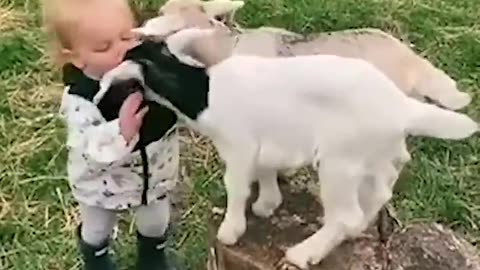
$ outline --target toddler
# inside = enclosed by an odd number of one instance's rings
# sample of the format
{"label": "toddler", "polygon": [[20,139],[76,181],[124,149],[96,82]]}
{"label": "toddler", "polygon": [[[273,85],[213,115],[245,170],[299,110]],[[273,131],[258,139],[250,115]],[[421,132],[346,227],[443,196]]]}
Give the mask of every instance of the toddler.
{"label": "toddler", "polygon": [[137,232],[137,269],[142,270],[174,269],[167,261],[165,253],[165,234],[169,221],[169,202],[167,193],[172,188],[177,177],[179,158],[178,134],[175,127],[176,117],[173,112],[157,104],[144,101],[134,85],[119,85],[96,106],[91,100],[99,89],[98,79],[106,72],[121,63],[129,53],[142,46],[130,31],[136,24],[133,14],[126,0],[44,0],[44,21],[57,62],[62,66],[65,89],[60,110],[68,128],[68,179],[74,198],[78,201],[81,221],[78,227],[79,248],[86,270],[111,270],[116,268],[108,252],[109,239],[117,220],[117,214],[123,210],[134,209]]}

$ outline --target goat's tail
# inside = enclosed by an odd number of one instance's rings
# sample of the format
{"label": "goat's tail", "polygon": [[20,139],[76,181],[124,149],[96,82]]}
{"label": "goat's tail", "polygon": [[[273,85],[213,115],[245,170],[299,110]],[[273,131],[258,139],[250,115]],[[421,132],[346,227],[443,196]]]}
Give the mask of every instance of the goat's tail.
{"label": "goat's tail", "polygon": [[415,136],[424,136],[445,139],[461,140],[468,137],[479,131],[479,124],[466,115],[464,114],[444,109],[434,105],[421,102],[412,98],[407,98],[410,109],[409,112],[410,112],[408,121],[407,134]]}
{"label": "goat's tail", "polygon": [[455,81],[443,71],[435,67],[428,61],[416,55],[416,79],[413,86],[415,92],[420,95],[427,98],[446,108],[453,110],[459,110],[466,106],[471,102],[471,98],[469,94],[458,90]]}

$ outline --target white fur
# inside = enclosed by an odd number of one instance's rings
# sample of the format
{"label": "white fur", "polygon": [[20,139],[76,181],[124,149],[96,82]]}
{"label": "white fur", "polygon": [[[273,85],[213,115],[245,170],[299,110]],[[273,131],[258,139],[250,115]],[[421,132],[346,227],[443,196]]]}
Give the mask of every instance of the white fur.
{"label": "white fur", "polygon": [[133,33],[141,34],[147,36],[160,36],[162,37],[184,28],[187,26],[185,19],[183,17],[175,15],[165,15],[163,16],[159,16],[151,20],[147,20],[143,26],[138,28],[133,29]]}
{"label": "white fur", "polygon": [[118,66],[107,73],[103,76],[100,82],[100,89],[93,98],[93,103],[98,104],[107,92],[111,84],[116,80],[125,80],[129,78],[139,78],[143,84],[143,78],[141,70],[139,66],[132,63],[132,62],[128,60],[123,62]]}
{"label": "white fur", "polygon": [[209,17],[213,17],[233,12],[238,9],[244,6],[244,2],[236,0],[213,0],[209,1],[193,0],[169,0],[159,9],[159,13],[164,14],[169,14],[178,13],[187,8],[201,8]]}
{"label": "white fur", "polygon": [[[260,196],[253,205],[254,212],[260,216],[269,216],[282,202],[281,195],[275,182],[277,171],[312,164],[318,171],[321,188],[320,195],[325,212],[324,226],[313,235],[287,250],[286,257],[290,262],[302,268],[319,263],[330,251],[347,238],[358,236],[392,195],[392,189],[401,168],[410,158],[405,146],[405,138],[410,134],[448,139],[463,139],[478,131],[478,125],[465,115],[422,103],[404,95],[392,81],[370,64],[361,60],[323,55],[283,58],[267,58],[252,56],[233,56],[209,68],[210,82],[209,105],[196,120],[188,124],[210,138],[227,167],[223,178],[227,193],[227,207],[225,217],[218,231],[217,238],[226,245],[235,244],[246,230],[246,201],[250,194],[249,186],[252,181],[258,180],[260,184]],[[180,35],[198,37],[199,33],[209,35],[212,31],[195,29],[180,30]],[[169,102],[157,95],[155,101],[172,106]],[[432,127],[424,125],[430,121],[435,123]],[[184,46],[188,45],[188,39],[184,39]],[[136,64],[128,64],[134,70]]]}
{"label": "white fur", "polygon": [[[317,167],[321,186],[321,199],[325,210],[324,227],[312,236],[287,251],[286,256],[289,261],[305,269],[309,263],[316,264],[347,237],[353,237],[360,234],[392,195],[392,188],[399,174],[393,163],[394,159],[404,163],[409,159],[404,140],[407,133],[457,139],[470,135],[478,129],[477,124],[465,116],[418,102],[403,95],[394,84],[372,66],[362,61],[331,56],[309,56],[281,59],[271,59],[241,56],[234,56],[209,69],[211,77],[211,93],[209,97],[209,107],[198,120],[205,134],[212,139],[227,167],[224,179],[228,196],[226,216],[218,231],[218,239],[226,244],[234,244],[246,229],[245,204],[250,192],[249,183],[257,178],[260,184],[260,197],[253,205],[253,211],[259,216],[269,216],[281,203],[281,195],[275,183],[277,170],[312,164]],[[423,124],[426,119],[439,119],[431,130]],[[271,76],[258,76],[260,72]]]}

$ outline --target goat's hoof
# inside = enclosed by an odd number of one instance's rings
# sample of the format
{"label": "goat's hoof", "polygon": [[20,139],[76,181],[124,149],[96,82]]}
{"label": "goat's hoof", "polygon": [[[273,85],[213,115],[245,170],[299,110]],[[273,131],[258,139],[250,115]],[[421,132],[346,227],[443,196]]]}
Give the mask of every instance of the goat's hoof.
{"label": "goat's hoof", "polygon": [[440,102],[441,104],[449,109],[454,110],[458,110],[463,108],[468,105],[471,101],[471,97],[468,93],[460,92],[453,96],[446,98],[445,98],[441,101]]}
{"label": "goat's hoof", "polygon": [[116,240],[118,236],[119,232],[118,224],[113,227],[111,236],[112,240]]}
{"label": "goat's hoof", "polygon": [[281,196],[280,198],[273,201],[262,201],[258,200],[254,203],[252,205],[252,210],[255,215],[259,217],[262,217],[267,218],[273,215],[274,211],[279,207],[282,202]]}
{"label": "goat's hoof", "polygon": [[257,203],[259,202],[252,204],[252,210],[255,215],[259,217],[267,218],[273,215],[274,209],[271,208],[266,206],[264,203]]}
{"label": "goat's hoof", "polygon": [[297,173],[297,169],[285,169],[280,171],[280,173],[283,175],[281,176],[288,177],[292,177]]}
{"label": "goat's hoof", "polygon": [[352,234],[348,235],[347,239],[351,241],[366,240],[375,240],[376,238],[375,236],[362,232],[363,233],[356,234]]}
{"label": "goat's hoof", "polygon": [[282,270],[298,270],[301,268],[299,268],[295,265],[294,265],[287,261],[285,257],[284,257],[275,265],[275,269]]}
{"label": "goat's hoof", "polygon": [[310,258],[311,260],[310,255],[311,251],[306,247],[305,246],[300,244],[291,248],[289,248],[286,252],[285,257],[288,262],[300,268],[301,269],[308,269]]}
{"label": "goat's hoof", "polygon": [[226,245],[235,245],[238,240],[244,233],[246,229],[246,222],[236,222],[238,223],[233,222],[223,221],[219,228],[219,229],[217,233],[217,239],[222,243]]}

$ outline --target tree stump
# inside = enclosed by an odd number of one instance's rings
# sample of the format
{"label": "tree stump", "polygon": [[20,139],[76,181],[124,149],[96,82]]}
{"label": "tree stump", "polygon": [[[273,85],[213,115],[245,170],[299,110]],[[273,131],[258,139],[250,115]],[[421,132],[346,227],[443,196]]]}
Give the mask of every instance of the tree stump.
{"label": "tree stump", "polygon": [[[479,252],[474,247],[451,231],[436,224],[416,224],[402,228],[398,227],[389,231],[387,237],[381,238],[376,227],[372,226],[366,231],[366,236],[353,240],[348,240],[338,247],[317,266],[309,267],[313,270],[438,270],[480,270],[480,263]],[[273,217],[266,219],[255,217],[249,209],[248,216],[247,232],[235,246],[226,246],[213,239],[223,215],[215,215],[212,219],[211,229],[212,235],[212,241],[207,270],[269,270],[280,269],[286,249],[312,234],[321,226],[321,207],[315,198],[305,189],[292,187],[282,183],[281,187],[284,201]]]}

